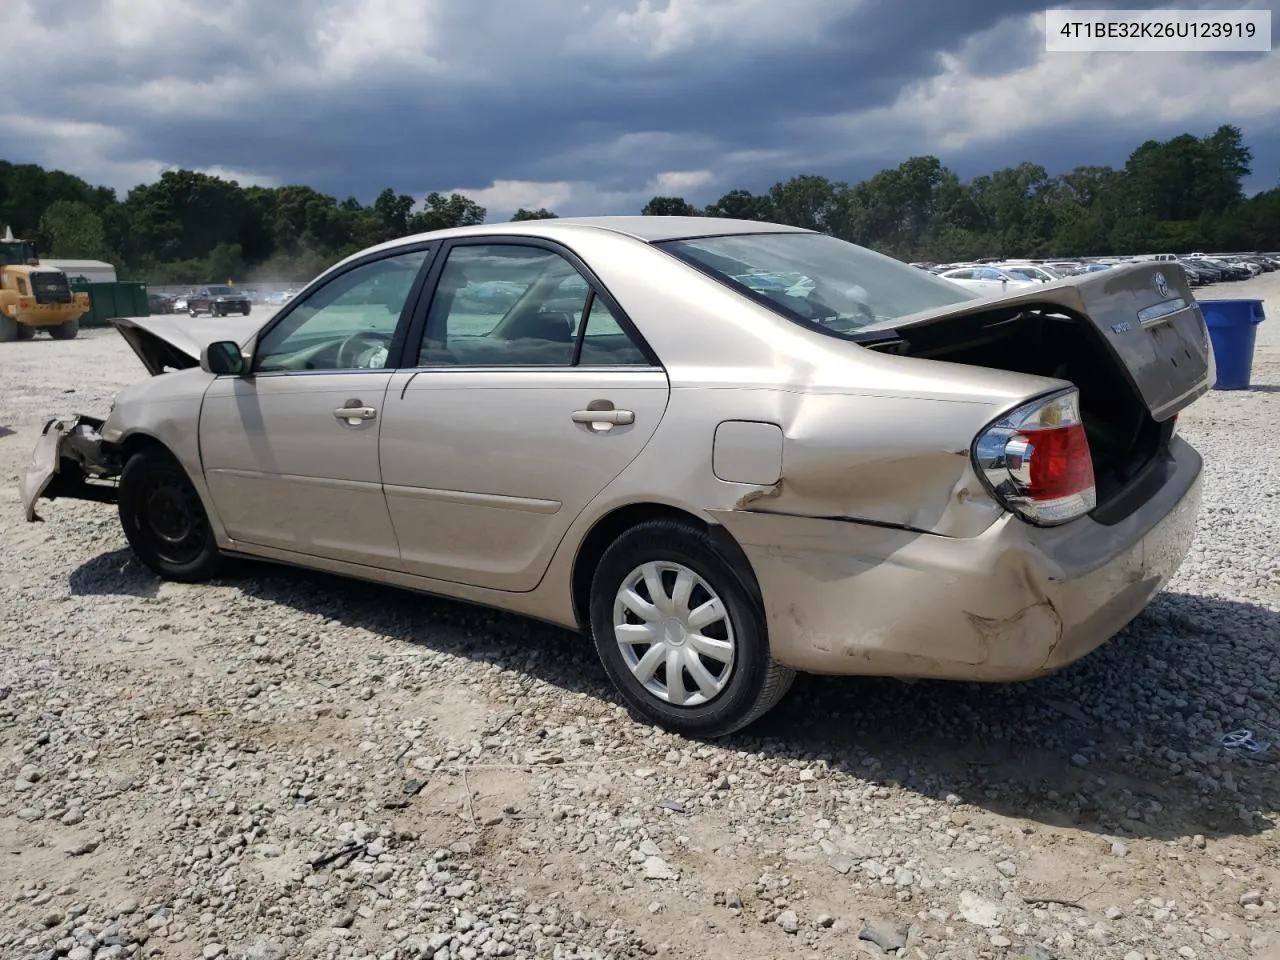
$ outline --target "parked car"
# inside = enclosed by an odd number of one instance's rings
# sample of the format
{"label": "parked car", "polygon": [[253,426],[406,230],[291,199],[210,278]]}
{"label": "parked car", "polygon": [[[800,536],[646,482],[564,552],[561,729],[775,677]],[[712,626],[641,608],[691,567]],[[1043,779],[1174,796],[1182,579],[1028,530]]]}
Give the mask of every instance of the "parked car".
{"label": "parked car", "polygon": [[174,312],[174,298],[170,295],[154,292],[148,292],[148,300],[149,310],[151,314],[156,315],[170,314]]}
{"label": "parked car", "polygon": [[230,286],[210,286],[200,288],[187,296],[186,311],[193,317],[203,312],[218,317],[236,313],[248,316],[252,308],[251,300],[246,294]]}
{"label": "parked car", "polygon": [[1043,283],[1052,282],[1062,278],[1062,274],[1049,267],[1028,262],[1012,261],[1007,261],[998,265],[1001,270],[1017,278]]}
{"label": "parked car", "polygon": [[1217,263],[1204,258],[1187,258],[1186,263],[1203,276],[1207,277],[1207,282],[1215,283],[1234,278],[1232,274],[1227,268],[1225,264]]}
{"label": "parked car", "polygon": [[955,284],[982,294],[997,295],[1011,288],[1015,289],[1039,285],[1040,281],[1030,279],[996,267],[987,265],[976,265],[946,270],[937,275]]}
{"label": "parked car", "polygon": [[[1197,522],[1202,460],[1174,430],[1177,414],[1213,384],[1205,321],[1180,272],[1145,264],[982,296],[872,251],[796,227],[715,218],[609,217],[484,225],[419,235],[377,246],[336,264],[268,320],[194,321],[155,317],[114,321],[153,377],[120,392],[106,417],[50,421],[19,484],[29,520],[40,498],[116,499],[125,536],[139,559],[166,580],[207,581],[230,554],[260,557],[486,604],[591,633],[604,669],[636,715],[687,735],[716,736],[744,727],[773,707],[800,671],[1002,681],[1045,675],[1087,654],[1135,617],[1184,560]],[[468,293],[497,279],[518,285],[516,297],[487,305]],[[764,275],[810,282],[751,286]]]}

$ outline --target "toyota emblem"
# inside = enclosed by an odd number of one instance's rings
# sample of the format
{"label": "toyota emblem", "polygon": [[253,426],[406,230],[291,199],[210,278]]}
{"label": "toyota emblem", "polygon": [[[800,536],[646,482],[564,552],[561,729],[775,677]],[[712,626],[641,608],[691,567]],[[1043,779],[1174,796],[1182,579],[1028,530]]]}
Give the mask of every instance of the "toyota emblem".
{"label": "toyota emblem", "polygon": [[1159,296],[1163,298],[1168,295],[1168,284],[1166,278],[1163,273],[1157,272],[1154,276],[1154,287]]}

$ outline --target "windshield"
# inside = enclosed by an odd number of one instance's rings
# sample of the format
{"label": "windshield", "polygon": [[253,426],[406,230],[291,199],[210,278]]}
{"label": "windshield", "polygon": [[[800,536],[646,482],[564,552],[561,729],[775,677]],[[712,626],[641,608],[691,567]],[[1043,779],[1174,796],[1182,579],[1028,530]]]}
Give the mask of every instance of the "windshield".
{"label": "windshield", "polygon": [[36,252],[33,244],[25,241],[0,241],[0,264],[11,266],[25,265],[28,260],[36,259]]}
{"label": "windshield", "polygon": [[797,233],[731,235],[663,242],[657,245],[735,289],[791,318],[835,334],[853,334],[862,328],[890,321],[922,311],[974,299],[976,295],[957,285],[870,250],[823,234]]}
{"label": "windshield", "polygon": [[231,287],[225,286],[213,286],[208,288],[210,295],[217,296],[224,296],[233,294],[236,292]]}

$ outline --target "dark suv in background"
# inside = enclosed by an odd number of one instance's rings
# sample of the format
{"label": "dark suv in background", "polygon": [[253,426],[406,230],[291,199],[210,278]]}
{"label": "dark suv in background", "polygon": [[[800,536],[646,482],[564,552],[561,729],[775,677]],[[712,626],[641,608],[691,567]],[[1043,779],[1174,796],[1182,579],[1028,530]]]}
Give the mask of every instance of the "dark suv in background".
{"label": "dark suv in background", "polygon": [[247,295],[229,286],[207,286],[193,291],[187,298],[187,311],[193,317],[202,312],[215,316],[222,316],[234,313],[249,315],[251,311],[251,301]]}

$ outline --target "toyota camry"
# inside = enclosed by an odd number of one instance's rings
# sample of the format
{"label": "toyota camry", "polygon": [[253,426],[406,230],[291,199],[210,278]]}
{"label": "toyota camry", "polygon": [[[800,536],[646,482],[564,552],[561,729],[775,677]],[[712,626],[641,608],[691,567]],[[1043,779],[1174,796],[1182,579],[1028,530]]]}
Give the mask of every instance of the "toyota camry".
{"label": "toyota camry", "polygon": [[756,720],[784,696],[796,672],[1009,682],[1049,673],[1089,653],[1137,616],[1188,553],[1199,503],[1201,458],[1176,432],[1177,414],[1211,387],[1215,372],[1203,317],[1177,265],[1140,263],[984,296],[827,234],[760,222],[678,217],[604,217],[483,225],[407,237],[359,253],[330,268],[268,319],[125,318],[114,323],[151,375],[120,393],[107,415],[51,419],[19,484],[29,520],[43,498],[116,501],[124,535],[140,560],[163,579],[205,581],[234,555],[323,570],[505,609],[590,634],[605,671],[634,715],[691,736],[722,736]]}

